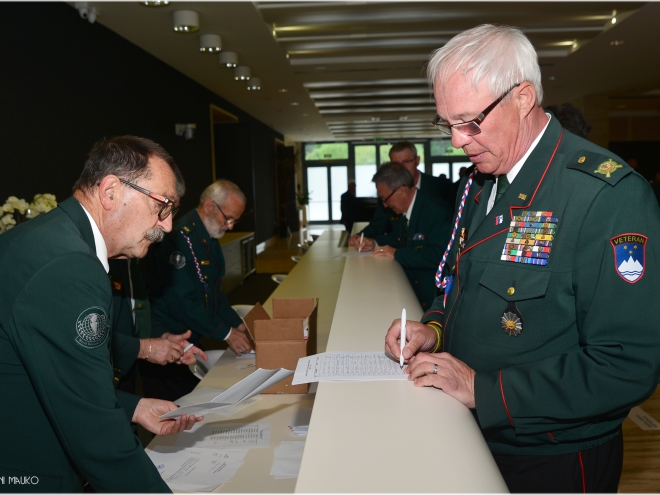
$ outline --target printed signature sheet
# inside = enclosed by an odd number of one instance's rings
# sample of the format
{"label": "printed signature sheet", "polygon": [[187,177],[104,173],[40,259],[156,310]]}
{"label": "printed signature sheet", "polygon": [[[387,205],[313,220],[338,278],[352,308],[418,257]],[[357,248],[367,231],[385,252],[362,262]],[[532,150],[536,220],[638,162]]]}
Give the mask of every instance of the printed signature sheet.
{"label": "printed signature sheet", "polygon": [[330,352],[317,354],[299,359],[293,378],[293,385],[325,381],[346,380],[365,381],[388,380],[406,380],[409,376],[404,373],[405,365],[402,370],[399,364],[381,350],[372,352]]}

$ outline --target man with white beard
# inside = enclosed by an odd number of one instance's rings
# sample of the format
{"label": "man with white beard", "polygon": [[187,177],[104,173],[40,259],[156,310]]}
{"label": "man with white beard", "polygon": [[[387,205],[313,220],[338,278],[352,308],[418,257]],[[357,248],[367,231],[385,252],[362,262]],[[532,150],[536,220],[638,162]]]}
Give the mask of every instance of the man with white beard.
{"label": "man with white beard", "polygon": [[[197,346],[203,337],[226,341],[237,355],[253,350],[254,344],[243,321],[231,307],[227,298],[222,292],[221,284],[225,271],[225,261],[218,240],[237,223],[244,211],[246,200],[241,190],[232,182],[220,179],[204,189],[197,207],[175,221],[172,231],[154,251],[149,273],[149,294],[152,311],[152,337],[157,337],[165,333],[182,334],[191,329],[192,335],[188,340]],[[145,396],[161,398],[168,397],[175,400],[191,391],[199,382],[186,366],[171,364],[160,366],[142,362],[141,367]]]}

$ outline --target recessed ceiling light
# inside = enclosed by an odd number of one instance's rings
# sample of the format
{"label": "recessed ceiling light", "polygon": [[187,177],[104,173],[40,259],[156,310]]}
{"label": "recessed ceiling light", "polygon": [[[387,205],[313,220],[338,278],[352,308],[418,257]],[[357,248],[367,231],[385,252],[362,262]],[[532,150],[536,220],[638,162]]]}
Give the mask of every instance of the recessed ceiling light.
{"label": "recessed ceiling light", "polygon": [[142,1],[144,2],[140,2],[143,6],[150,7],[163,7],[168,6],[170,2],[168,1]]}
{"label": "recessed ceiling light", "polygon": [[302,115],[303,117],[307,117],[309,115],[307,113],[303,113]]}
{"label": "recessed ceiling light", "polygon": [[557,77],[553,75],[554,76],[549,76],[548,80],[549,79],[551,81],[556,81],[557,79]]}
{"label": "recessed ceiling light", "polygon": [[283,93],[287,93],[288,91],[288,89],[284,88],[280,88],[282,89],[278,89],[278,92]]}
{"label": "recessed ceiling light", "polygon": [[612,46],[618,46],[623,44],[627,41],[625,40],[614,40],[610,42],[611,47]]}
{"label": "recessed ceiling light", "polygon": [[293,106],[297,106],[300,104],[297,102],[291,102],[290,105]]}

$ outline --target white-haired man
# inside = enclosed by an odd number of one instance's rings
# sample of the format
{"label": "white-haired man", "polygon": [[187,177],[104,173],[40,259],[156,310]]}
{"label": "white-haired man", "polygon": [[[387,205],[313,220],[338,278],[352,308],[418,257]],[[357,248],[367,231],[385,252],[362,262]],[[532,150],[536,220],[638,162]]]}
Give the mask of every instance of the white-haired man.
{"label": "white-haired man", "polygon": [[[540,68],[532,44],[519,30],[503,26],[482,25],[458,35],[433,54],[428,68],[437,107],[436,128],[452,136],[452,146],[464,150],[477,169],[463,180],[458,195],[466,194],[457,211],[459,222],[439,274],[444,291],[419,323],[408,323],[408,342],[403,352],[416,385],[437,387],[471,408],[511,492],[616,492],[622,465],[621,423],[631,408],[646,399],[656,388],[660,364],[659,308],[654,299],[660,268],[660,211],[648,183],[615,155],[563,130],[558,122],[543,110]],[[386,337],[386,348],[398,358],[399,321],[394,322]]]}
{"label": "white-haired man", "polygon": [[[174,225],[172,231],[154,251],[149,266],[149,294],[152,311],[152,336],[156,337],[166,333],[182,334],[191,329],[192,335],[188,340],[196,345],[205,337],[226,341],[237,355],[253,350],[254,344],[243,321],[233,309],[221,288],[222,279],[225,273],[225,262],[218,239],[235,226],[244,212],[246,201],[244,194],[234,183],[221,179],[211,184],[202,193],[197,207],[181,217]],[[199,382],[186,366],[179,366],[175,363],[161,366],[141,361],[140,368],[146,396],[175,400],[191,391]]]}

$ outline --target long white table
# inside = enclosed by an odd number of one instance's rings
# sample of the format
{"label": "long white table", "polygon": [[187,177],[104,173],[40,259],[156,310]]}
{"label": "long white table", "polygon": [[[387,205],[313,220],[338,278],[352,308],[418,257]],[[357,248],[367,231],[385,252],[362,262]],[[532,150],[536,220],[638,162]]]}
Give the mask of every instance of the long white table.
{"label": "long white table", "polygon": [[[478,428],[469,410],[439,390],[417,388],[409,381],[385,382],[327,382],[319,384],[316,395],[261,395],[256,403],[228,418],[213,414],[207,415],[203,422],[269,422],[271,426],[271,448],[250,450],[244,464],[233,479],[219,487],[218,492],[286,493],[299,492],[507,492],[506,487]],[[420,319],[422,311],[399,263],[377,258],[332,258],[345,250],[337,246],[342,232],[329,230],[319,238],[264,305],[272,315],[272,298],[318,297],[318,351],[367,351],[383,349],[385,332],[394,319],[400,317],[402,307],[406,308],[410,319]],[[290,433],[288,424],[296,409],[313,406],[313,413],[298,479],[275,480],[269,473],[273,462],[273,449],[283,441],[300,441],[304,439]],[[237,359],[228,350],[201,382],[200,386],[227,388],[249,374],[254,368],[240,370],[236,367],[251,361]],[[174,444],[175,437],[156,437],[149,446]]]}

